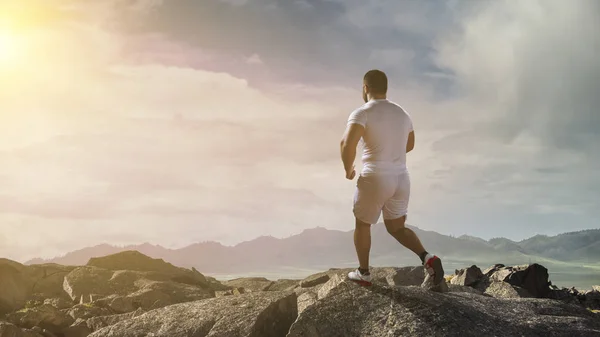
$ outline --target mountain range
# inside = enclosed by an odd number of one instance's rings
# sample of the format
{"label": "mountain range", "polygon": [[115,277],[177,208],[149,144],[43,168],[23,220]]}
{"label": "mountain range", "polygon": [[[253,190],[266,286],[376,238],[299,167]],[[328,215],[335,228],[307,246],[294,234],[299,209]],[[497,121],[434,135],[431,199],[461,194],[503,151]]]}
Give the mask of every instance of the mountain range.
{"label": "mountain range", "polygon": [[[307,272],[334,266],[355,266],[356,256],[353,244],[353,231],[330,230],[322,227],[317,227],[286,238],[279,238],[264,236],[232,246],[226,246],[216,242],[201,242],[178,249],[168,249],[161,246],[145,243],[140,245],[118,246],[103,244],[70,252],[62,256],[46,260],[37,258],[26,262],[26,264],[56,263],[64,265],[85,265],[90,258],[104,256],[127,250],[136,250],[151,257],[160,258],[175,265],[189,268],[194,267],[207,274],[247,274],[253,272],[270,272],[283,274]],[[468,236],[453,237],[409,226],[416,232],[427,249],[453,264],[460,265],[503,263],[507,264],[526,263],[537,261],[584,265],[596,265],[600,259],[600,229],[585,230],[552,236],[539,235],[517,242],[504,238],[496,238],[489,240]],[[375,225],[372,232],[371,265],[418,265],[418,258],[388,235],[383,225]]]}

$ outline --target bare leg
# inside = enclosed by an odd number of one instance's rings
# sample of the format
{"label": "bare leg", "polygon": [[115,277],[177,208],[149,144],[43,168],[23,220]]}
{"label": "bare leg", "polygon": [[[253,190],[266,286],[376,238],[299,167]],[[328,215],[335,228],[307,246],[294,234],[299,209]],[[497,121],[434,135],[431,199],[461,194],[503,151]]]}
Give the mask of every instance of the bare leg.
{"label": "bare leg", "polygon": [[371,225],[356,219],[356,225],[354,233],[354,241],[357,254],[360,266],[360,268],[364,270],[368,270],[369,266],[369,257],[371,245]]}
{"label": "bare leg", "polygon": [[425,250],[417,235],[410,229],[405,227],[406,216],[397,219],[389,220],[384,220],[388,233],[391,235],[400,243],[405,247],[409,249],[419,256],[421,256],[425,251]]}

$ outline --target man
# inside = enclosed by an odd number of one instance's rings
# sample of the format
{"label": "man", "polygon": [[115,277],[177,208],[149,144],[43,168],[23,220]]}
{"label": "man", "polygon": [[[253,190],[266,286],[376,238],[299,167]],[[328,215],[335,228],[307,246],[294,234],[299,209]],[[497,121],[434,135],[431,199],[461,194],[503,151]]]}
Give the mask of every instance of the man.
{"label": "man", "polygon": [[419,256],[429,275],[428,279],[433,279],[433,288],[439,288],[444,279],[444,273],[441,261],[438,257],[427,252],[414,232],[405,226],[410,190],[410,180],[406,162],[406,154],[414,148],[415,136],[410,116],[403,108],[387,99],[388,80],[384,72],[377,70],[370,70],[365,75],[363,81],[363,95],[364,105],[351,113],[341,144],[341,154],[347,179],[353,180],[356,174],[354,164],[358,142],[362,139],[364,146],[362,160],[364,165],[358,180],[354,198],[353,212],[356,219],[354,240],[360,268],[348,274],[349,279],[363,285],[372,285],[369,269],[369,258],[371,243],[370,225],[377,223],[382,212],[387,231],[401,244]]}

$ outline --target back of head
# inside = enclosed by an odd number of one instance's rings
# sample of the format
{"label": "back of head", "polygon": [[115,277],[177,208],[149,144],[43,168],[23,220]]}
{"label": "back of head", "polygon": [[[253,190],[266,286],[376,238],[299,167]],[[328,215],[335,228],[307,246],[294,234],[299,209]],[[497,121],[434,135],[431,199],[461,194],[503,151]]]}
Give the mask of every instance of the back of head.
{"label": "back of head", "polygon": [[375,69],[369,71],[365,74],[363,79],[364,83],[368,88],[370,93],[376,95],[383,95],[387,93],[388,85],[388,80],[386,74],[382,71]]}

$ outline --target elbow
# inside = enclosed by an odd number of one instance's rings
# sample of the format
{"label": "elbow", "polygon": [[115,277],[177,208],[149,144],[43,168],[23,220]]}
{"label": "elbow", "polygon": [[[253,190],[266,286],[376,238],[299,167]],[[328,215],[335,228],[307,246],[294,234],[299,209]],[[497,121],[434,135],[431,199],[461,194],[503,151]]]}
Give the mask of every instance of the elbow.
{"label": "elbow", "polygon": [[346,152],[349,148],[349,144],[348,143],[345,139],[340,142],[340,148],[342,152]]}

